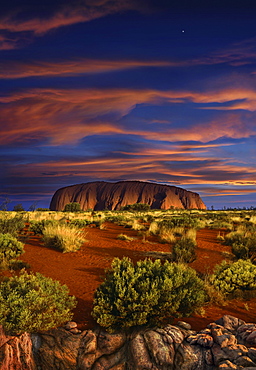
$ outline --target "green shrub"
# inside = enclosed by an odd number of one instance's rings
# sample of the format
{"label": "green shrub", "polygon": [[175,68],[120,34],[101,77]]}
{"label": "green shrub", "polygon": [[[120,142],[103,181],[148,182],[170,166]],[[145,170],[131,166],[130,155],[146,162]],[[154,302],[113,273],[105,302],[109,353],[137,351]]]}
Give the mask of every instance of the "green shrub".
{"label": "green shrub", "polygon": [[23,253],[24,253],[24,248],[23,250],[24,245],[14,237],[10,234],[0,234],[0,265],[3,267],[9,267],[12,261]]}
{"label": "green shrub", "polygon": [[70,226],[63,224],[64,225],[58,224],[60,225],[49,225],[44,228],[43,235],[43,239],[46,247],[54,248],[59,250],[64,253],[77,251],[82,245],[86,241],[84,232],[79,228],[74,226]]}
{"label": "green shrub", "polygon": [[38,273],[34,275],[25,272],[18,276],[12,277],[0,284],[0,323],[8,334],[14,335],[18,335],[24,332],[35,332],[43,330],[47,330],[60,325],[72,318],[71,310],[75,307],[76,302],[75,297],[67,295],[69,294],[67,286],[44,276]]}
{"label": "green shrub", "polygon": [[186,237],[182,237],[173,247],[172,252],[172,260],[178,262],[189,263],[193,262],[196,258],[196,241],[190,238]]}
{"label": "green shrub", "polygon": [[64,208],[64,212],[77,212],[81,211],[81,206],[80,204],[76,202],[74,202],[66,204]]}
{"label": "green shrub", "polygon": [[125,257],[122,260],[115,258],[112,263],[112,268],[107,271],[105,281],[96,289],[92,315],[97,322],[111,332],[117,329],[125,329],[139,325],[160,325],[171,320],[176,317],[184,316],[188,316],[205,303],[206,295],[204,288],[204,283],[196,276],[196,271],[182,264],[171,263],[166,261],[163,265],[160,260],[153,261],[149,259],[139,261],[134,265],[129,258]]}
{"label": "green shrub", "polygon": [[83,228],[89,224],[89,223],[91,223],[86,220],[78,219],[73,219],[75,220],[71,220],[68,224],[70,226],[76,226],[80,228]]}
{"label": "green shrub", "polygon": [[33,232],[36,235],[43,235],[44,230],[46,226],[53,225],[57,225],[58,223],[57,221],[53,220],[43,220],[39,221],[30,221],[30,225],[29,230]]}
{"label": "green shrub", "polygon": [[123,211],[132,211],[145,212],[150,210],[151,208],[149,204],[139,203],[133,203],[135,204],[131,204],[121,207],[122,212]]}
{"label": "green shrub", "polygon": [[18,212],[24,212],[25,210],[22,204],[20,203],[16,205],[15,205],[13,209],[13,211]]}
{"label": "green shrub", "polygon": [[213,285],[225,295],[229,294],[234,293],[238,290],[241,291],[252,290],[256,289],[256,266],[252,264],[250,260],[244,260],[240,259],[240,260],[230,264],[225,261],[215,267],[214,273],[212,276],[212,281]]}
{"label": "green shrub", "polygon": [[10,218],[6,215],[5,215],[1,218],[0,219],[0,227],[1,233],[6,234],[10,234],[16,237],[19,231],[20,232],[25,226],[25,224],[22,216],[17,216]]}
{"label": "green shrub", "polygon": [[249,248],[247,246],[240,242],[234,242],[232,245],[232,252],[236,257],[238,259],[245,259],[245,260],[249,258]]}

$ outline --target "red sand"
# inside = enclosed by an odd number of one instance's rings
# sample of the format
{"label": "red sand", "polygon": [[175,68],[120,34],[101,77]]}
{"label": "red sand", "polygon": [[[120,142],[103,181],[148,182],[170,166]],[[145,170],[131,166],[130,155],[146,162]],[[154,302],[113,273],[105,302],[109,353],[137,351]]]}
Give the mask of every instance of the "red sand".
{"label": "red sand", "polygon": [[[39,272],[48,277],[58,280],[69,287],[71,294],[76,296],[78,304],[74,312],[74,319],[82,329],[91,328],[96,324],[90,316],[92,305],[94,292],[97,287],[104,279],[104,270],[110,266],[113,258],[118,257],[128,256],[134,261],[145,258],[145,251],[157,251],[170,252],[170,246],[167,244],[162,244],[158,243],[156,238],[150,237],[148,242],[143,242],[137,232],[111,223],[105,223],[106,228],[102,230],[95,227],[90,227],[85,229],[87,241],[78,252],[64,254],[58,251],[44,247],[39,237],[31,235],[25,247],[25,252],[21,259],[29,263],[32,271]],[[199,272],[212,272],[214,266],[219,263],[224,259],[222,252],[230,252],[230,248],[222,245],[218,243],[216,237],[219,230],[204,229],[197,232],[197,238],[198,247],[197,252],[197,259],[190,265]],[[235,300],[231,301],[224,307],[210,306],[206,307],[204,317],[194,316],[184,319],[191,324],[193,329],[198,330],[202,329],[209,323],[219,318],[225,314],[230,314],[238,317],[248,322],[256,322],[256,298],[248,302]],[[116,239],[120,232],[139,239],[129,242]],[[248,306],[244,306],[246,302]]]}

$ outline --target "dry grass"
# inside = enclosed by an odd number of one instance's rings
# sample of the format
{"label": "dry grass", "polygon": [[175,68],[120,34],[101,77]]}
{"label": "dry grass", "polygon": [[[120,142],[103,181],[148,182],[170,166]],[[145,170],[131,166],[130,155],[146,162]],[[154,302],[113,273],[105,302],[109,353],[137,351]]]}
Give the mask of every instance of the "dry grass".
{"label": "dry grass", "polygon": [[127,241],[132,241],[135,239],[132,237],[127,236],[129,235],[123,234],[119,234],[117,237],[117,239]]}
{"label": "dry grass", "polygon": [[49,225],[45,227],[43,234],[43,238],[45,246],[55,248],[60,250],[64,253],[69,252],[73,252],[80,249],[81,245],[86,242],[85,235],[84,231],[77,227],[73,226],[72,227],[65,225]]}
{"label": "dry grass", "polygon": [[163,228],[160,230],[159,237],[160,242],[165,243],[171,243],[171,244],[176,242],[176,238],[172,230],[172,229]]}
{"label": "dry grass", "polygon": [[187,230],[186,229],[185,236],[185,237],[194,241],[196,241],[197,231],[197,230],[192,228]]}

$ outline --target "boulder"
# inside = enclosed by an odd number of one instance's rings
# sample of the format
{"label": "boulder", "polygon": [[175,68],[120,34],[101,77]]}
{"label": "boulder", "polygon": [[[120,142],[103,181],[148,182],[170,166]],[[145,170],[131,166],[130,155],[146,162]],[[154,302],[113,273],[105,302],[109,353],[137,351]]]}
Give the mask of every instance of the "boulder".
{"label": "boulder", "polygon": [[64,327],[30,335],[26,333],[18,336],[12,336],[6,335],[0,326],[0,370],[123,370],[205,370],[228,369],[248,370],[256,368],[256,348],[248,348],[250,335],[254,344],[255,324],[247,324],[231,316],[227,316],[214,323],[209,324],[207,328],[196,333],[192,331],[189,325],[183,322],[179,322],[179,326],[175,325],[167,325],[162,328],[136,328],[126,333],[120,332],[111,334],[98,327],[93,330],[88,330],[77,333],[72,332],[76,327],[76,323],[70,322]]}

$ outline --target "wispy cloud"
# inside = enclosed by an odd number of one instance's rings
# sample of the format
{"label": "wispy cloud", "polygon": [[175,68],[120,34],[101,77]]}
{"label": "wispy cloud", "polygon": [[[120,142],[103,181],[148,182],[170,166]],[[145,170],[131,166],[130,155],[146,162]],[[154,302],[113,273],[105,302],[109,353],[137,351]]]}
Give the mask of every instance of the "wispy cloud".
{"label": "wispy cloud", "polygon": [[62,6],[62,10],[59,10],[47,18],[33,18],[26,20],[19,18],[19,14],[14,17],[10,16],[3,17],[0,21],[0,30],[11,32],[31,32],[36,35],[41,35],[57,28],[83,22],[87,22],[104,16],[125,10],[130,9],[135,7],[135,3],[124,0],[111,0],[91,1],[85,0],[76,4]]}
{"label": "wispy cloud", "polygon": [[5,79],[13,79],[29,77],[44,76],[50,77],[59,76],[68,76],[86,74],[90,74],[108,72],[129,69],[143,67],[155,67],[170,66],[171,63],[163,61],[151,61],[129,60],[104,60],[81,59],[77,60],[72,60],[60,62],[44,62],[36,61],[28,63],[14,61],[0,62],[0,78]]}
{"label": "wispy cloud", "polygon": [[207,122],[195,123],[191,127],[182,128],[174,123],[159,125],[150,123],[147,127],[130,128],[128,123],[122,123],[122,118],[134,109],[138,104],[156,105],[178,103],[185,103],[189,101],[199,104],[202,109],[210,103],[215,102],[219,103],[228,102],[238,99],[243,99],[250,109],[256,109],[256,92],[249,90],[224,90],[216,92],[165,91],[153,90],[117,89],[74,89],[70,90],[50,89],[34,89],[22,91],[18,93],[0,97],[1,143],[5,144],[27,138],[36,138],[49,139],[52,145],[60,145],[66,143],[73,143],[87,136],[96,135],[125,134],[138,135],[150,140],[169,141],[189,141],[210,142],[222,137],[227,137],[235,139],[249,137],[256,134],[256,128],[252,120],[243,120],[240,112],[226,112],[224,122],[222,115],[214,119],[208,119]]}
{"label": "wispy cloud", "polygon": [[[8,50],[20,46],[20,42],[24,37],[28,38],[41,36],[51,31],[65,26],[69,26],[80,23],[87,22],[112,14],[130,9],[139,9],[135,1],[121,0],[101,0],[99,1],[83,0],[62,7],[47,17],[40,16],[36,17],[25,18],[19,13],[22,11],[22,7],[11,14],[0,16],[0,50]],[[14,36],[15,41],[11,41]]]}

